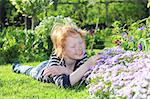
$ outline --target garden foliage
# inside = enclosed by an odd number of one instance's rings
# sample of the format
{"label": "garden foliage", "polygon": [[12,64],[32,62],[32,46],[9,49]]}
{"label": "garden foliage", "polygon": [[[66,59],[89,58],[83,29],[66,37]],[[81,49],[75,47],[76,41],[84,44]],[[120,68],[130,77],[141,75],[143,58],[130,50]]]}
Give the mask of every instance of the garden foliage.
{"label": "garden foliage", "polygon": [[0,64],[11,63],[15,62],[16,61],[24,62],[35,61],[43,61],[47,59],[49,59],[50,53],[51,55],[53,45],[52,44],[50,37],[51,30],[54,24],[58,23],[74,25],[76,24],[68,17],[58,16],[57,17],[51,16],[52,17],[47,17],[42,21],[39,24],[35,29],[34,31],[30,30],[26,31],[22,29],[24,28],[9,27],[5,28],[1,34],[0,41],[0,59]]}
{"label": "garden foliage", "polygon": [[145,19],[137,21],[137,22],[126,23],[126,24],[122,26],[122,24],[118,21],[114,22],[112,30],[112,34],[113,42],[116,43],[116,44],[121,46],[124,50],[128,50],[137,51],[137,50],[142,51],[140,50],[145,51],[150,51],[150,46],[149,48],[150,44],[150,18],[145,18]]}

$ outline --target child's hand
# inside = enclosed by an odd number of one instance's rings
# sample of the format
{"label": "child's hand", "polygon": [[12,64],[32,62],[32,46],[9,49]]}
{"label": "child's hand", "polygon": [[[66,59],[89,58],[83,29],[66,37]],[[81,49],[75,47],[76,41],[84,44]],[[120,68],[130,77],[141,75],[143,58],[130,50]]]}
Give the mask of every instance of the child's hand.
{"label": "child's hand", "polygon": [[89,67],[87,68],[92,68],[90,67],[95,66],[101,57],[101,55],[99,54],[92,56],[84,63]]}
{"label": "child's hand", "polygon": [[46,68],[44,71],[43,76],[49,76],[53,77],[55,75],[59,75],[64,74],[68,75],[72,73],[73,71],[70,70],[65,67],[59,66],[53,66]]}

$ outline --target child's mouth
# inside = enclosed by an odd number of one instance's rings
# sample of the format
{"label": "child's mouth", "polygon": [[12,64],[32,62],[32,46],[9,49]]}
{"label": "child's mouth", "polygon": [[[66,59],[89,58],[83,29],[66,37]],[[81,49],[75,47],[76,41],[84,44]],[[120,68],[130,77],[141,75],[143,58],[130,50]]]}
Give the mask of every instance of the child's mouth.
{"label": "child's mouth", "polygon": [[82,56],[83,54],[83,50],[80,54],[79,52],[79,56]]}

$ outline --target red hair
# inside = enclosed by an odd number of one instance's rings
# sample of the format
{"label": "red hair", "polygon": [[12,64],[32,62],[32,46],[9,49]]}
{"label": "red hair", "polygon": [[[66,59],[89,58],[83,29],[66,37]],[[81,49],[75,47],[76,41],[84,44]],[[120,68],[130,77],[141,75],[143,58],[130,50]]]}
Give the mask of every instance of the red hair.
{"label": "red hair", "polygon": [[55,54],[59,57],[62,58],[64,57],[63,53],[66,39],[68,36],[73,36],[79,34],[85,43],[85,38],[84,40],[86,33],[86,31],[84,30],[82,30],[76,27],[69,25],[57,24],[55,25],[54,26],[51,33],[51,39],[52,41]]}

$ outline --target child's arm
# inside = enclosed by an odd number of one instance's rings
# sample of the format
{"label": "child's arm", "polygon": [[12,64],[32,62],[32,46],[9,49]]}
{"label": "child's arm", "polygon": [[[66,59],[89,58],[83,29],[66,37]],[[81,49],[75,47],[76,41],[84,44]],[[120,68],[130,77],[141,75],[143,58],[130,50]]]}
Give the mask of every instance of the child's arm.
{"label": "child's arm", "polygon": [[63,74],[70,75],[73,71],[65,67],[61,66],[53,66],[46,68],[44,71],[43,76],[49,76],[49,75],[53,77],[55,75],[59,75]]}
{"label": "child's arm", "polygon": [[60,75],[56,75],[52,77],[49,78],[53,79],[53,82],[57,85],[63,87],[67,88],[65,87],[70,87],[74,85],[76,83],[83,77],[86,72],[87,71],[93,66],[95,66],[97,61],[98,60],[100,56],[98,55],[94,55],[96,56],[93,56],[90,58],[76,70],[74,72],[70,71],[72,72],[68,72],[68,74],[65,74],[67,70],[68,69],[64,68],[66,70],[61,71],[61,70],[57,70],[59,69],[61,68],[62,69],[61,67],[63,66],[56,66],[59,68],[56,70],[60,73]]}
{"label": "child's arm", "polygon": [[73,85],[79,81],[90,68],[96,65],[97,61],[100,59],[100,55],[97,55],[90,57],[88,60],[75,71],[69,75],[70,83],[72,85]]}
{"label": "child's arm", "polygon": [[[59,66],[58,64],[55,65],[55,64],[54,65],[53,64],[50,64],[51,66],[50,66],[44,70],[43,77],[45,75],[45,76],[48,76],[51,75],[53,77],[54,75],[61,75],[61,74],[66,74],[66,75],[69,75],[74,72],[73,71],[63,66]],[[74,69],[78,68],[87,61],[88,57],[87,57],[87,54],[85,53],[84,58],[78,61],[77,64],[75,65]],[[53,63],[55,63],[55,60],[54,59],[50,61],[54,61]],[[53,66],[52,66],[53,65]]]}
{"label": "child's arm", "polygon": [[83,77],[86,72],[87,71],[93,66],[95,66],[97,61],[98,60],[100,56],[98,55],[94,55],[96,56],[93,56],[90,58],[82,65],[76,70],[69,75],[64,74],[60,75],[56,75],[53,77],[52,77],[54,81],[55,84],[59,86],[66,87],[64,88],[69,87],[70,87],[74,85],[76,83]]}

